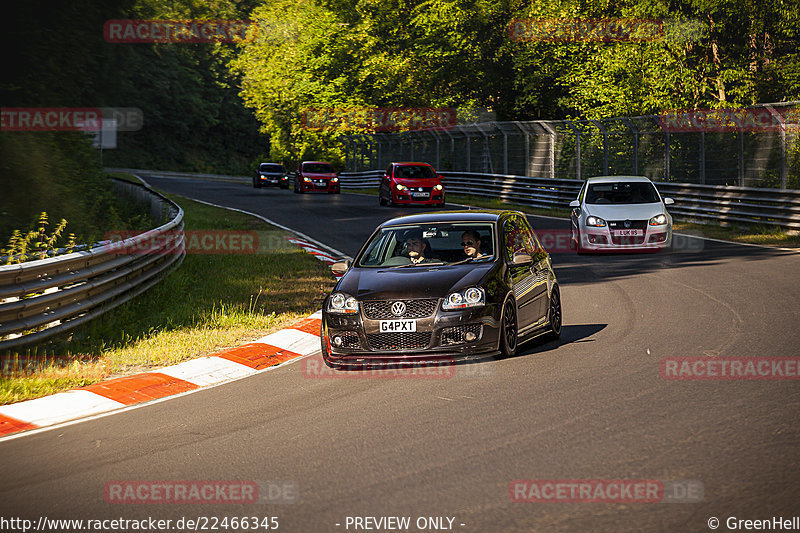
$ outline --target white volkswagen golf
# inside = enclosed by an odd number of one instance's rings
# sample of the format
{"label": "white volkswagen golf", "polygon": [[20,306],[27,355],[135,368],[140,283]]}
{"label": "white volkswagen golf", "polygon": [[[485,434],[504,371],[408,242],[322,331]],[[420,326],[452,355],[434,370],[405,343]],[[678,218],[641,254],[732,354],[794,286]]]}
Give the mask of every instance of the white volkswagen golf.
{"label": "white volkswagen golf", "polygon": [[654,185],[648,178],[639,176],[601,176],[587,179],[583,185],[577,200],[570,203],[571,213],[572,248],[580,252],[609,251],[658,250],[672,247],[672,218],[665,208],[675,202],[670,198],[662,198]]}

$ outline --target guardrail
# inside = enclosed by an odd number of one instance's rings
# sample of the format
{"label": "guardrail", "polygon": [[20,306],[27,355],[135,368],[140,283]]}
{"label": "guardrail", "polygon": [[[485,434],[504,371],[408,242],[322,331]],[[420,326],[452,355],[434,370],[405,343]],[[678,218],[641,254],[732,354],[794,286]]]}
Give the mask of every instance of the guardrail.
{"label": "guardrail", "polygon": [[[18,264],[0,266],[0,351],[36,343],[80,325],[131,299],[154,285],[173,269],[180,265],[185,255],[183,228],[183,210],[176,204],[148,187],[120,180],[113,180],[113,187],[122,193],[148,203],[151,216],[158,221],[168,220],[163,225],[117,243],[106,242],[89,250]],[[147,244],[147,253],[130,251],[139,249],[142,244]],[[169,232],[170,238],[158,239]]]}
{"label": "guardrail", "polygon": [[[800,230],[800,191],[660,182],[654,182],[661,195],[674,198],[675,204],[668,209],[676,219],[704,223],[735,223],[760,224],[794,230]],[[500,199],[507,202],[543,208],[568,208],[569,202],[576,199],[583,182],[582,180],[461,172],[440,172],[447,193],[483,196]],[[382,170],[340,174],[342,189],[372,188],[379,187]]]}
{"label": "guardrail", "polygon": [[212,174],[166,171],[159,171],[139,169],[121,168],[107,167],[103,169],[108,172],[123,172],[136,175],[141,174],[149,174],[156,175],[160,177],[171,178],[180,178],[210,181],[219,181],[237,183],[248,183],[253,181],[253,177]]}

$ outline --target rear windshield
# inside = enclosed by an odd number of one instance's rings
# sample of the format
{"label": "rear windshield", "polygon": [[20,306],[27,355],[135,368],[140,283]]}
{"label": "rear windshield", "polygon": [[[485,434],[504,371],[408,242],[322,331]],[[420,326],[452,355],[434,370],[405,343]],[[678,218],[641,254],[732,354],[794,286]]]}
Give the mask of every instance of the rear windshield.
{"label": "rear windshield", "polygon": [[436,175],[431,167],[425,166],[400,166],[396,168],[395,177],[405,179],[420,179],[435,178]]}
{"label": "rear windshield", "polygon": [[276,164],[261,164],[259,168],[260,172],[283,173],[284,169],[283,169],[282,165]]}
{"label": "rear windshield", "polygon": [[648,182],[609,182],[607,183],[601,183],[589,184],[586,197],[586,204],[633,204],[654,203],[660,201],[658,194],[653,184]]}
{"label": "rear windshield", "polygon": [[303,171],[311,173],[335,173],[332,165],[325,163],[305,163],[303,166]]}

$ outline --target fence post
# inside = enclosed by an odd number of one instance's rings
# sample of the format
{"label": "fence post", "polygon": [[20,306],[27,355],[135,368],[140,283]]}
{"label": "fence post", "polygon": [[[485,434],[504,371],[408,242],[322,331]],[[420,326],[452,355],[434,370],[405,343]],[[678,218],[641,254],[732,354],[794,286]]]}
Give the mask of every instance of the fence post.
{"label": "fence post", "polygon": [[706,168],[705,161],[705,131],[701,130],[700,135],[700,170],[700,183],[705,185],[706,181],[706,177],[705,172]]}
{"label": "fence post", "polygon": [[608,135],[607,131],[598,120],[590,120],[600,131],[603,136],[603,161],[604,175],[609,175],[608,150]]}
{"label": "fence post", "polygon": [[743,128],[740,127],[738,131],[739,142],[738,145],[738,180],[740,188],[745,186],[745,179],[744,156],[744,133]]}
{"label": "fence post", "polygon": [[671,181],[670,172],[670,132],[666,130],[665,135],[665,139],[664,143],[665,149],[665,178],[664,176],[665,181],[669,182]]}

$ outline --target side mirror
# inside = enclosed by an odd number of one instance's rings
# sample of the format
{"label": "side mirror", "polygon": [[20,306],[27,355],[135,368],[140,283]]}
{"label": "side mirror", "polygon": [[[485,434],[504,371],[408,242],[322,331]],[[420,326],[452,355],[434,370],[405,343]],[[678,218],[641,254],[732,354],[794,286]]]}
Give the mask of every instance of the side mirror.
{"label": "side mirror", "polygon": [[527,254],[520,253],[513,256],[513,263],[516,265],[522,265],[531,263],[533,260],[531,256]]}
{"label": "side mirror", "polygon": [[570,202],[569,207],[574,208],[579,208],[580,206],[580,202],[579,200],[575,200]]}
{"label": "side mirror", "polygon": [[350,260],[346,260],[342,262],[336,262],[330,267],[334,274],[342,275],[351,267]]}
{"label": "side mirror", "polygon": [[665,205],[672,205],[675,203],[673,199],[668,197],[665,197],[663,200]]}

